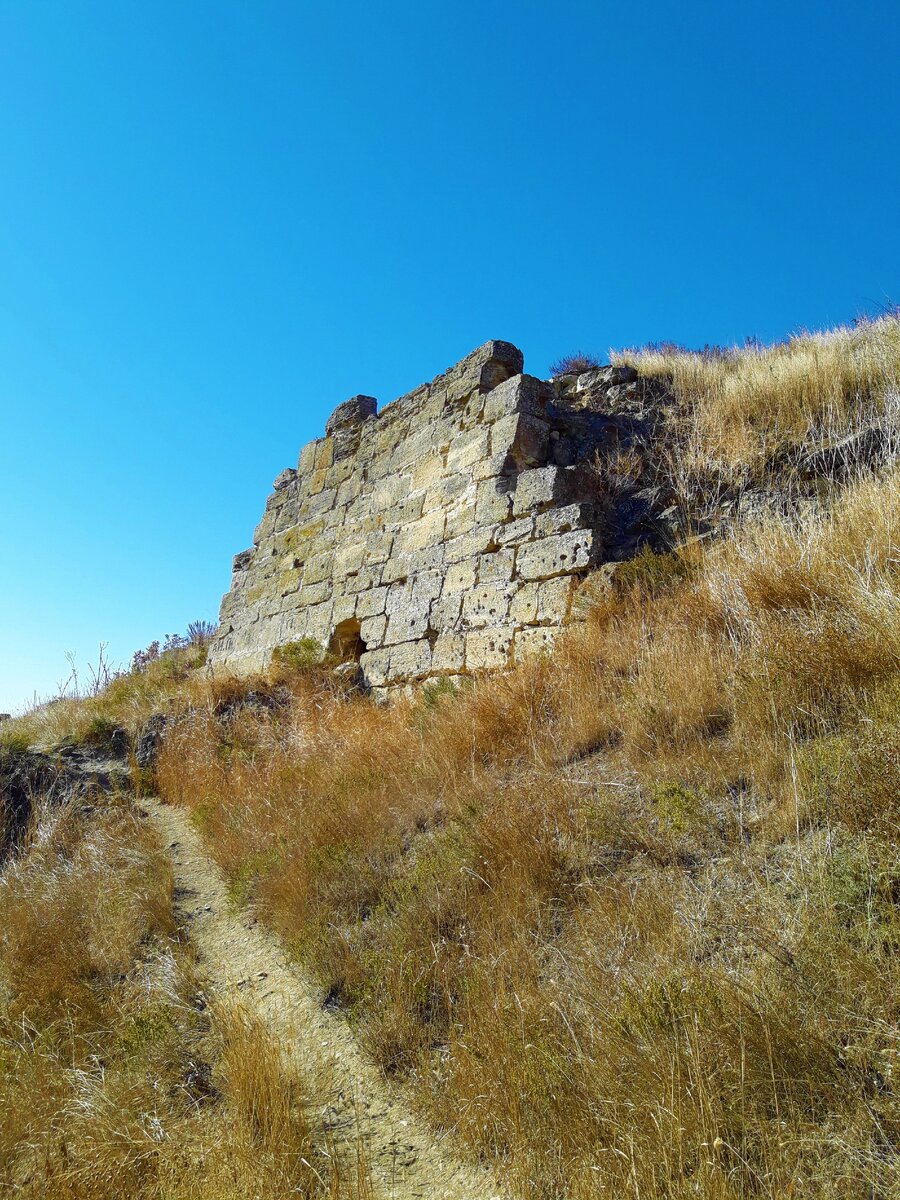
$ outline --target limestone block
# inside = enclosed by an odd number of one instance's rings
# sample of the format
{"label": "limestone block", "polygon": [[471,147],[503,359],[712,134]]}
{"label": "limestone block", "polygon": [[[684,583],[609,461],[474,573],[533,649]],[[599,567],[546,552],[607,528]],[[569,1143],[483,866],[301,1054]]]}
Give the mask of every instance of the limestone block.
{"label": "limestone block", "polygon": [[392,473],[379,480],[372,493],[372,508],[384,512],[394,507],[409,494],[410,475]]}
{"label": "limestone block", "polygon": [[414,597],[404,590],[397,590],[396,597],[393,591],[389,594],[386,607],[388,622],[384,638],[385,645],[409,641],[424,637],[429,627],[430,600]]}
{"label": "limestone block", "polygon": [[360,624],[360,636],[367,646],[377,647],[383,643],[387,621],[386,617],[382,614],[365,617]]}
{"label": "limestone block", "polygon": [[577,585],[577,579],[572,576],[560,576],[540,583],[536,618],[537,622],[547,622],[557,624],[563,623],[568,616],[574,589]]}
{"label": "limestone block", "polygon": [[366,541],[365,563],[369,565],[382,564],[388,561],[392,553],[394,538],[394,534],[389,532],[378,532],[370,535]]}
{"label": "limestone block", "polygon": [[439,631],[452,629],[456,626],[460,617],[464,592],[460,591],[442,593],[440,597],[432,602],[429,621],[431,628]]}
{"label": "limestone block", "polygon": [[569,533],[555,535],[521,546],[517,552],[516,565],[517,572],[522,579],[541,579],[580,570],[591,564],[593,552],[593,533],[589,530],[576,530]]}
{"label": "limestone block", "polygon": [[445,545],[445,559],[448,564],[460,561],[465,558],[472,558],[483,553],[491,546],[495,544],[494,534],[495,526],[478,526],[472,530],[449,541]]}
{"label": "limestone block", "polygon": [[298,601],[303,607],[319,604],[331,597],[332,589],[331,579],[324,579],[316,583],[305,584],[299,589]]}
{"label": "limestone block", "polygon": [[540,583],[536,581],[530,581],[520,585],[510,602],[509,619],[518,626],[533,624],[538,620],[538,608]]}
{"label": "limestone block", "polygon": [[485,426],[460,434],[450,445],[446,460],[446,468],[448,472],[454,474],[471,470],[475,463],[486,457],[489,453],[491,431]]}
{"label": "limestone block", "polygon": [[356,614],[359,618],[366,618],[384,613],[386,599],[388,595],[388,588],[380,585],[360,594],[357,601]]}
{"label": "limestone block", "polygon": [[360,666],[369,685],[373,687],[383,685],[387,682],[390,664],[390,650],[386,648],[379,648],[374,650],[364,652],[360,658]]}
{"label": "limestone block", "polygon": [[476,628],[500,625],[506,621],[509,614],[510,600],[516,589],[516,585],[511,583],[488,583],[479,585],[463,595],[462,615],[467,627]]}
{"label": "limestone block", "polygon": [[253,540],[254,546],[259,546],[269,538],[274,530],[276,518],[276,513],[267,512],[254,531]]}
{"label": "limestone block", "polygon": [[513,546],[518,546],[530,540],[534,532],[534,519],[530,516],[517,519],[495,528],[493,538],[497,545],[502,547]]}
{"label": "limestone block", "polygon": [[478,569],[478,579],[480,583],[493,582],[507,583],[513,579],[515,553],[513,549],[499,549],[480,556],[477,561]]}
{"label": "limestone block", "polygon": [[364,566],[360,571],[350,575],[343,581],[345,590],[349,593],[366,593],[380,585],[382,574],[382,566],[378,564],[370,566]]}
{"label": "limestone block", "polygon": [[365,560],[366,546],[364,542],[350,543],[339,543],[334,555],[334,562],[333,573],[335,578],[340,578],[360,570]]}
{"label": "limestone block", "polygon": [[504,474],[511,475],[515,472],[516,466],[515,461],[505,448],[497,453],[493,453],[477,462],[472,469],[472,479],[477,482]]}
{"label": "limestone block", "polygon": [[394,554],[384,563],[382,573],[382,583],[389,585],[397,583],[403,583],[414,573],[415,569],[410,557]]}
{"label": "limestone block", "polygon": [[401,443],[394,448],[392,459],[392,470],[403,472],[410,470],[423,461],[433,457],[435,450],[435,442],[440,439],[440,430],[435,430],[427,426],[422,431],[403,439]]}
{"label": "limestone block", "polygon": [[[415,492],[427,489],[441,479],[444,474],[444,465],[443,454],[439,452],[432,452],[421,460],[413,469],[411,484],[411,490]],[[449,450],[449,444],[444,448]]]}
{"label": "limestone block", "polygon": [[331,624],[335,626],[354,617],[356,610],[357,595],[351,594],[336,592],[332,599]]}
{"label": "limestone block", "polygon": [[395,545],[399,553],[406,554],[440,543],[443,539],[445,523],[445,516],[442,511],[436,510],[401,528],[397,533]]}
{"label": "limestone block", "polygon": [[330,600],[318,605],[312,606],[306,610],[306,624],[307,634],[326,644],[330,636],[332,607]]}
{"label": "limestone block", "polygon": [[510,658],[514,635],[514,627],[509,625],[470,631],[466,635],[465,669],[471,671],[504,667]]}
{"label": "limestone block", "polygon": [[559,507],[555,507],[538,514],[535,519],[535,537],[544,537],[552,534],[569,532],[575,529],[592,527],[595,520],[594,506],[590,504],[574,503]]}
{"label": "limestone block", "polygon": [[359,497],[362,484],[362,479],[359,474],[353,473],[341,482],[337,489],[336,502],[336,506],[341,507],[349,505]]}
{"label": "limestone block", "polygon": [[298,474],[304,483],[311,476],[315,468],[315,463],[317,452],[317,441],[313,441],[304,446],[300,452],[298,463]]}
{"label": "limestone block", "polygon": [[445,595],[473,588],[477,581],[477,560],[471,556],[447,566],[441,595]]}
{"label": "limestone block", "polygon": [[495,522],[505,521],[511,512],[512,498],[505,486],[506,480],[502,478],[485,480],[478,484],[476,504],[476,522],[480,525],[486,525]]}
{"label": "limestone block", "polygon": [[333,554],[327,551],[318,553],[307,559],[304,566],[303,585],[309,585],[331,578],[333,563]]}
{"label": "limestone block", "polygon": [[447,508],[467,491],[472,481],[464,474],[446,475],[435,483],[424,495],[423,512],[429,512],[437,508]]}
{"label": "limestone block", "polygon": [[516,516],[524,515],[553,502],[560,484],[560,469],[554,465],[524,470],[516,477],[513,501],[513,511]]}
{"label": "limestone block", "polygon": [[464,634],[449,632],[440,633],[435,641],[432,651],[432,670],[436,672],[457,672],[463,670],[465,663],[465,651],[466,639]]}
{"label": "limestone block", "polygon": [[359,394],[337,406],[326,423],[326,435],[331,439],[335,461],[345,459],[355,453],[358,448],[364,424],[377,414],[377,399]]}
{"label": "limestone block", "polygon": [[385,528],[396,530],[420,518],[423,514],[424,494],[420,493],[415,495],[404,496],[393,506],[383,511],[382,515]]}
{"label": "limestone block", "polygon": [[449,540],[471,531],[476,523],[476,507],[473,496],[471,503],[466,496],[460,505],[447,514],[445,530],[445,538]]}
{"label": "limestone block", "polygon": [[484,398],[483,417],[486,422],[494,422],[513,413],[524,413],[543,418],[546,416],[546,408],[553,396],[553,390],[547,383],[529,375],[520,374],[499,384]]}
{"label": "limestone block", "polygon": [[334,507],[337,494],[336,488],[323,488],[310,496],[301,506],[301,512],[304,516],[313,517],[320,515]]}
{"label": "limestone block", "polygon": [[508,455],[520,469],[529,466],[537,466],[546,464],[549,444],[549,424],[544,420],[526,413],[515,413],[498,419],[491,428],[490,455]]}
{"label": "limestone block", "polygon": [[287,488],[296,481],[297,475],[297,471],[292,468],[286,468],[277,476],[273,483],[273,487],[277,493]]}
{"label": "limestone block", "polygon": [[534,626],[517,631],[514,641],[514,656],[516,662],[521,662],[536,654],[549,652],[559,631],[553,627],[543,626]]}
{"label": "limestone block", "polygon": [[424,639],[411,641],[391,647],[390,662],[390,677],[397,679],[417,678],[426,675],[430,669],[432,656],[430,643]]}

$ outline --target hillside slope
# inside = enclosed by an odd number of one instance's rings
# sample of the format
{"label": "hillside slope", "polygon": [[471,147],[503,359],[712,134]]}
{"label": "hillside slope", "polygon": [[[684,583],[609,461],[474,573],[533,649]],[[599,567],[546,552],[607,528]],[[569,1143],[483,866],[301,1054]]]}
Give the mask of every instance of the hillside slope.
{"label": "hillside slope", "polygon": [[202,674],[203,646],[183,647],[120,678],[99,696],[50,705],[0,729],[0,746],[57,745],[64,739],[102,742],[122,726],[142,752],[132,777],[188,816],[229,883],[231,902],[275,931],[387,1077],[397,1080],[430,1125],[519,1196],[733,1200],[766,1197],[895,1198],[900,1176],[900,967],[900,469],[896,464],[900,402],[900,321],[892,316],[767,348],[692,353],[665,347],[618,356],[647,380],[663,379],[672,397],[672,458],[658,469],[695,512],[719,515],[703,528],[684,526],[670,553],[649,547],[584,582],[579,617],[550,653],[460,685],[436,681],[384,708],[358,692],[347,674],[287,654],[267,674],[241,680]]}

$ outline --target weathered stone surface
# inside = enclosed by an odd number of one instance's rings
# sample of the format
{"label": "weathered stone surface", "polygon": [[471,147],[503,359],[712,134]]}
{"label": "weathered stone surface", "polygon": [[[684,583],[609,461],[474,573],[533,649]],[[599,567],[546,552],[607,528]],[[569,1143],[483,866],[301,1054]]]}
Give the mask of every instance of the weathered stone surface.
{"label": "weathered stone surface", "polygon": [[[298,467],[279,474],[250,549],[235,557],[231,589],[222,601],[220,628],[208,655],[213,668],[245,673],[266,666],[275,645],[308,637],[358,658],[367,685],[378,695],[386,688],[438,674],[454,675],[502,666],[545,644],[568,616],[572,589],[597,558],[606,532],[598,524],[600,490],[593,465],[602,451],[622,436],[619,425],[598,411],[597,389],[635,387],[626,370],[582,376],[566,382],[566,391],[522,373],[522,354],[508,342],[488,342],[441,376],[378,411],[374,398],[359,395],[337,407],[327,422],[325,435],[300,451]],[[631,524],[623,534],[635,538]]]}

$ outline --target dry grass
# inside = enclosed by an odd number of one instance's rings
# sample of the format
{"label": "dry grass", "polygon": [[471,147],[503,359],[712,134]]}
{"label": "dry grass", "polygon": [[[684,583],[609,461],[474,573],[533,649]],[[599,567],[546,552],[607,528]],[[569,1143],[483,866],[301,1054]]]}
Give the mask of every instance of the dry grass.
{"label": "dry grass", "polygon": [[780,344],[701,352],[663,347],[619,352],[611,356],[614,363],[633,366],[641,375],[670,383],[681,409],[681,470],[702,475],[713,469],[742,477],[756,474],[778,454],[795,447],[825,444],[887,419],[896,425],[900,400],[900,317],[893,314],[820,333],[799,334]]}
{"label": "dry grass", "polygon": [[190,1200],[265,1196],[346,1197],[356,1194],[323,1152],[322,1137],[313,1134],[298,1084],[259,1025],[237,1006],[207,1009],[199,994],[189,951],[174,937],[169,861],[127,806],[112,804],[93,812],[71,805],[39,813],[29,844],[0,876],[3,923],[0,933],[0,1191],[46,1200]]}
{"label": "dry grass", "polygon": [[[153,692],[140,679],[94,709],[41,713],[28,728],[50,741],[98,716],[135,728],[160,703],[177,715],[159,757],[158,784],[165,798],[189,807],[230,880],[236,905],[250,901],[341,1002],[384,1071],[404,1076],[432,1120],[453,1130],[472,1153],[496,1160],[523,1197],[629,1197],[633,1200],[886,1199],[898,1196],[900,1121],[898,1098],[900,728],[900,474],[860,478],[827,509],[743,529],[719,544],[696,543],[668,556],[643,555],[617,572],[613,586],[584,597],[588,618],[547,656],[458,692],[433,688],[386,710],[342,695],[324,673],[283,670],[278,681],[208,681],[186,676]],[[900,322],[891,317],[769,348],[701,356],[669,351],[620,357],[673,383],[684,484],[763,482],[771,464],[896,417]],[[252,1097],[269,1095],[265,1054],[230,1050],[226,1033],[216,1120],[233,1122],[204,1159],[216,1180],[254,1167],[288,1180],[309,1136],[288,1090],[260,1117]],[[68,1095],[69,1077],[43,1054],[28,1052],[25,1095]],[[41,953],[23,955],[40,991]],[[0,1120],[21,1121],[14,1103]],[[258,703],[278,686],[278,704]]]}
{"label": "dry grass", "polygon": [[190,714],[169,734],[158,771],[162,793],[191,808],[232,882],[237,903],[250,899],[346,1007],[384,1070],[406,1074],[433,1120],[453,1128],[472,1151],[499,1160],[524,1195],[668,1197],[888,1197],[896,1177],[900,1117],[895,1090],[900,930],[897,916],[900,712],[900,475],[859,481],[829,511],[793,525],[773,521],[722,544],[664,559],[642,558],[595,600],[588,620],[545,657],[455,695],[433,692],[386,710],[297,681],[292,705],[273,714],[254,705]]}

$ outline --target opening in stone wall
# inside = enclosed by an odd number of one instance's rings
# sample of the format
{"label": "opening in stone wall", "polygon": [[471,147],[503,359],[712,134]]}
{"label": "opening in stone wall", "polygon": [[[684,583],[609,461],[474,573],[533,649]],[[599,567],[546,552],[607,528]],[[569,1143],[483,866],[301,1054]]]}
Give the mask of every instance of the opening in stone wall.
{"label": "opening in stone wall", "polygon": [[351,618],[338,623],[331,636],[328,647],[329,652],[343,662],[358,661],[367,648],[366,643],[361,636],[361,625],[359,619]]}

